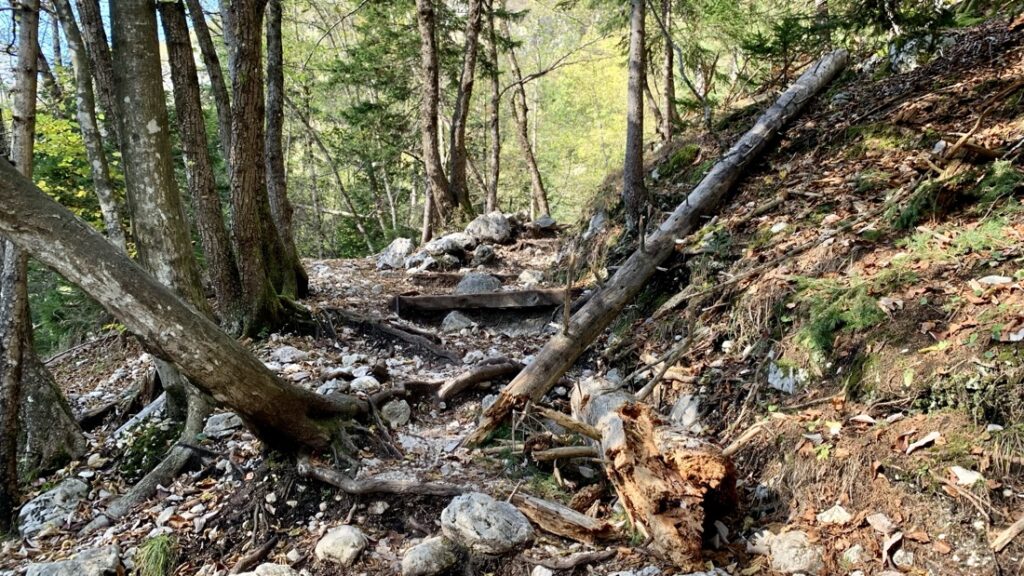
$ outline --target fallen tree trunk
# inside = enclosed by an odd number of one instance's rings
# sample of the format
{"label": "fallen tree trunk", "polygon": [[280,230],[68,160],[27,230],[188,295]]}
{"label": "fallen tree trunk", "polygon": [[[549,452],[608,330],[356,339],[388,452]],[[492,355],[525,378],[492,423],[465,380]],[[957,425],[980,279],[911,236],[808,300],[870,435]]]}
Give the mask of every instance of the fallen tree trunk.
{"label": "fallen tree trunk", "polygon": [[535,358],[502,392],[497,400],[484,414],[478,426],[464,442],[471,446],[481,443],[513,409],[529,400],[537,401],[553,387],[558,380],[647,283],[658,267],[673,251],[675,242],[696,230],[704,217],[718,206],[723,197],[782,127],[802,110],[811,98],[831,82],[847,64],[848,54],[840,49],[829,54],[813,65],[762,115],[751,129],[719,160],[698,185],[663,223],[641,243],[641,247],[628,258],[600,291],[572,316],[568,328],[556,335],[536,354]]}
{"label": "fallen tree trunk", "polygon": [[324,449],[330,445],[340,418],[350,418],[366,412],[367,404],[354,398],[337,395],[328,398],[289,384],[279,379],[244,347],[113,247],[103,236],[47,196],[6,162],[0,162],[0,232],[42,262],[62,275],[102,305],[134,334],[150,353],[174,363],[194,384],[217,402],[234,410],[260,439],[272,447],[291,452],[301,448]]}
{"label": "fallen tree trunk", "polygon": [[573,389],[572,406],[576,418],[598,429],[601,434],[600,449],[606,471],[633,526],[651,540],[651,547],[668,558],[685,572],[700,570],[703,528],[736,505],[735,468],[717,447],[694,437],[668,424],[648,405],[636,402],[634,397],[618,385],[603,379],[591,378]]}

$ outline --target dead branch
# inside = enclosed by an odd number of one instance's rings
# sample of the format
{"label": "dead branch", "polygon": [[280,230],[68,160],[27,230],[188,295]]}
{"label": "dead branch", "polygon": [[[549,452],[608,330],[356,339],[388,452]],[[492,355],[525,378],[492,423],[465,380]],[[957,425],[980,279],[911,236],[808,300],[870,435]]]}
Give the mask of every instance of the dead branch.
{"label": "dead branch", "polygon": [[1000,552],[1013,540],[1022,532],[1024,532],[1024,515],[1010,526],[999,534],[992,542],[990,546],[993,551],[997,553]]}
{"label": "dead branch", "polygon": [[309,478],[328,484],[337,488],[348,494],[356,495],[377,494],[385,493],[390,494],[407,494],[441,496],[453,496],[469,492],[472,488],[444,483],[392,480],[370,477],[372,478],[354,479],[336,470],[312,464],[308,456],[300,456],[295,466],[300,475]]}
{"label": "dead branch", "polygon": [[511,502],[525,515],[542,529],[553,534],[588,544],[593,544],[598,541],[613,538],[616,532],[613,526],[607,522],[590,517],[557,503],[520,493],[514,493],[511,498]]}
{"label": "dead branch", "polygon": [[440,312],[464,309],[489,309],[500,310],[562,306],[565,290],[560,289],[545,289],[445,295],[400,295],[395,297],[392,303],[392,309],[400,315],[410,311],[417,312]]}
{"label": "dead branch", "polygon": [[271,552],[278,542],[278,537],[274,536],[259,547],[246,554],[239,559],[228,572],[228,574],[238,574],[247,571],[262,561]]}
{"label": "dead branch", "polygon": [[533,410],[541,416],[550,420],[569,431],[578,433],[585,437],[595,440],[601,440],[601,433],[594,427],[573,418],[570,415],[538,405],[534,405]]}
{"label": "dead branch", "polygon": [[438,391],[438,397],[442,400],[449,400],[472,386],[499,378],[513,375],[519,372],[523,367],[522,363],[514,362],[507,362],[500,364],[480,365],[458,376],[447,381]]}
{"label": "dead branch", "polygon": [[526,556],[522,556],[524,561],[531,564],[543,566],[554,571],[570,571],[580,566],[594,564],[609,560],[617,555],[617,551],[613,549],[601,551],[581,552],[562,557],[540,559],[536,559]]}
{"label": "dead branch", "polygon": [[332,318],[366,331],[379,334],[409,343],[440,358],[456,363],[461,362],[461,357],[456,353],[441,347],[426,337],[411,333],[388,322],[370,318],[342,309],[333,308],[322,310]]}
{"label": "dead branch", "polygon": [[531,456],[533,460],[540,462],[578,458],[600,458],[600,453],[596,448],[591,446],[564,446],[531,452]]}

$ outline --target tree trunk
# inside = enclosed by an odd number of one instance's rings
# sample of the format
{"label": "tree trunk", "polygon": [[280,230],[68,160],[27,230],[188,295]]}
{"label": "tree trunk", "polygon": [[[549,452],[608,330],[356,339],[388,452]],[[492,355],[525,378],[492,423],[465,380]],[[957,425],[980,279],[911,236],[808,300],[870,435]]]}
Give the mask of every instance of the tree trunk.
{"label": "tree trunk", "polygon": [[497,400],[485,413],[478,426],[465,442],[471,446],[482,442],[513,408],[528,400],[539,400],[558,380],[644,286],[664,260],[672,253],[676,239],[684,238],[698,228],[702,217],[715,209],[730,188],[758,156],[781,128],[801,111],[811,98],[831,82],[848,63],[848,53],[840,50],[827,55],[811,66],[715,165],[698,185],[675,210],[622,265],[611,279],[572,316],[567,330],[555,336],[535,355],[535,359],[502,391]]}
{"label": "tree trunk", "polygon": [[646,0],[632,0],[627,109],[627,124],[622,196],[627,230],[640,232],[640,220],[648,209],[648,194],[644,183],[643,164],[644,116],[643,91],[646,81],[645,12]]}
{"label": "tree trunk", "polygon": [[63,89],[56,77],[40,47],[37,47],[37,72],[42,81],[43,86],[49,97],[48,105],[51,113],[55,117],[65,119],[67,116],[64,111],[63,105],[64,101]]}
{"label": "tree trunk", "polygon": [[209,154],[206,127],[202,111],[198,78],[183,4],[179,1],[158,3],[170,65],[174,99],[180,139],[184,157],[189,190],[207,265],[207,273],[213,287],[221,323],[229,333],[237,334],[241,331],[242,319],[241,289],[237,266],[231,247]]}
{"label": "tree trunk", "polygon": [[421,99],[420,116],[423,161],[430,184],[431,193],[436,212],[448,218],[453,216],[459,201],[452,194],[442,164],[438,143],[439,70],[436,41],[434,0],[417,0],[418,25],[421,39],[421,77],[423,94]]}
{"label": "tree trunk", "polygon": [[364,414],[369,408],[366,402],[340,395],[329,398],[281,381],[237,341],[118,251],[88,225],[63,208],[6,163],[0,161],[0,232],[74,284],[103,306],[135,335],[150,353],[174,362],[195,385],[218,403],[237,412],[258,437],[272,447],[286,452],[328,448],[338,424],[337,419]]}
{"label": "tree trunk", "polygon": [[232,0],[224,26],[232,28],[233,50],[232,67],[232,144],[230,177],[232,205],[234,213],[233,242],[239,268],[245,309],[244,334],[256,335],[265,330],[273,330],[284,324],[285,313],[276,291],[275,273],[280,271],[271,236],[277,235],[271,218],[265,178],[264,145],[264,128],[265,112],[263,92],[262,47],[262,22],[264,3],[260,0]]}
{"label": "tree trunk", "polygon": [[[85,441],[60,391],[35,354],[27,290],[28,257],[5,237],[0,237],[0,533],[10,531],[19,503],[19,475],[31,469],[49,471],[81,455],[85,447]],[[16,83],[12,115],[13,119],[12,158],[18,167],[17,171],[8,166],[11,176],[29,180],[32,174],[36,114],[39,17],[39,0],[26,0],[15,6],[19,17],[18,56],[15,78]],[[34,405],[45,401],[46,405]]]}
{"label": "tree trunk", "polygon": [[482,26],[482,0],[470,0],[466,26],[463,65],[450,131],[449,176],[450,196],[457,200],[462,210],[471,219],[475,212],[470,198],[467,177],[467,158],[466,131],[474,83],[480,31]]}
{"label": "tree trunk", "polygon": [[126,251],[126,241],[121,221],[120,213],[96,116],[96,103],[93,88],[92,66],[69,0],[52,0],[64,32],[71,57],[76,89],[77,116],[91,170],[95,193],[98,199],[108,240],[122,251]]}
{"label": "tree trunk", "polygon": [[200,48],[204,64],[210,83],[217,112],[219,143],[221,152],[226,166],[231,167],[230,151],[231,147],[231,120],[232,116],[230,97],[224,77],[217,51],[207,24],[200,0],[186,0],[193,30]]}
{"label": "tree trunk", "polygon": [[736,502],[736,474],[734,466],[717,447],[669,425],[648,405],[637,403],[633,396],[607,380],[591,378],[573,388],[572,399],[573,414],[576,419],[596,428],[601,433],[600,450],[605,469],[634,528],[650,539],[653,550],[669,558],[680,569],[687,572],[703,569],[701,554],[704,526],[734,509]]}
{"label": "tree trunk", "polygon": [[500,70],[498,61],[497,38],[495,26],[495,19],[494,0],[488,0],[488,32],[489,40],[488,44],[490,64],[489,76],[491,88],[491,97],[489,107],[489,126],[491,138],[490,156],[489,160],[490,176],[485,201],[485,212],[489,213],[498,209],[498,189],[500,177],[501,136],[500,127]]}
{"label": "tree trunk", "polygon": [[57,70],[61,69],[63,65],[63,54],[61,38],[60,34],[61,28],[58,18],[56,8],[50,16],[51,51],[54,61],[54,65]]}
{"label": "tree trunk", "polygon": [[[511,106],[517,130],[517,136],[531,179],[531,206],[535,207],[538,216],[550,214],[547,195],[530,140],[529,134],[527,97],[523,82],[523,76],[514,49],[510,48],[508,54],[509,62],[515,88],[512,97]],[[510,37],[509,28],[507,22],[503,22],[503,30],[506,36]]]}
{"label": "tree trunk", "polygon": [[[663,116],[660,131],[662,137],[665,142],[670,141],[673,135],[673,124],[679,118],[676,110],[675,95],[674,60],[673,46],[670,37],[666,34],[664,39],[663,72]],[[672,0],[662,0],[661,8],[662,14],[662,21],[666,28],[671,31]]]}
{"label": "tree trunk", "polygon": [[658,128],[660,134],[662,134],[662,129],[664,125],[664,117],[655,96],[650,87],[650,82],[645,80],[644,89],[645,97],[651,112],[654,118],[655,123]]}
{"label": "tree trunk", "polygon": [[107,132],[115,138],[119,151],[123,143],[117,112],[118,108],[114,91],[114,77],[112,57],[101,12],[99,0],[75,0],[81,24],[80,31],[92,64],[91,70],[95,80],[100,109],[103,113],[103,123]]}
{"label": "tree trunk", "polygon": [[284,250],[282,268],[284,282],[280,293],[293,299],[307,296],[309,291],[309,278],[302,265],[294,239],[292,206],[288,198],[283,144],[284,106],[284,61],[281,30],[281,0],[269,0],[266,11],[267,57],[266,120],[265,150],[267,179],[267,189],[273,221]]}

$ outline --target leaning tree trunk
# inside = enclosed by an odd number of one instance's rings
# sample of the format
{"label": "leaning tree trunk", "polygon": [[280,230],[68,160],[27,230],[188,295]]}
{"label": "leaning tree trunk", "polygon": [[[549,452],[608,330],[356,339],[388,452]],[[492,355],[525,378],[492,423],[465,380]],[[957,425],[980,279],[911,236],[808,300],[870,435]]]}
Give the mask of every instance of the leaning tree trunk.
{"label": "leaning tree trunk", "polygon": [[368,403],[343,395],[323,396],[281,381],[238,341],[220,330],[215,324],[122,254],[87,224],[51,199],[6,162],[0,162],[0,232],[36,258],[62,275],[103,306],[135,336],[151,354],[170,360],[201,390],[209,395],[219,404],[234,410],[257,436],[271,447],[287,452],[305,449],[324,449],[330,446],[340,418],[350,418],[367,412]]}
{"label": "leaning tree trunk", "polygon": [[626,217],[626,226],[628,230],[634,230],[641,234],[640,221],[649,206],[643,174],[644,88],[646,80],[645,13],[646,0],[632,0],[627,109],[627,124],[623,179],[622,199]]}
{"label": "leaning tree trunk", "polygon": [[183,3],[179,2],[162,2],[158,3],[170,64],[174,98],[180,140],[185,160],[186,174],[196,222],[207,265],[207,274],[213,287],[221,323],[229,333],[241,333],[242,311],[241,288],[237,266],[232,251],[209,153],[206,128],[201,106],[200,88]]}
{"label": "leaning tree trunk", "polygon": [[452,195],[442,164],[438,143],[439,69],[436,39],[434,0],[417,0],[418,25],[421,39],[421,70],[422,94],[420,110],[420,125],[423,161],[430,184],[430,189],[436,213],[446,218],[452,218],[459,200]]}
{"label": "leaning tree trunk", "polygon": [[482,25],[482,0],[470,0],[466,26],[463,65],[450,131],[449,176],[450,196],[457,200],[463,212],[471,218],[474,214],[474,210],[469,193],[467,177],[467,161],[466,130],[475,78],[476,63],[479,44],[479,35]]}
{"label": "leaning tree trunk", "polygon": [[552,338],[534,357],[534,361],[503,389],[497,400],[484,414],[479,425],[467,438],[466,443],[472,445],[481,443],[513,408],[528,400],[538,400],[546,394],[587,348],[646,284],[658,267],[673,251],[677,239],[684,238],[698,228],[702,217],[717,208],[726,193],[764,149],[780,129],[806,106],[810,99],[831,82],[848,63],[848,54],[841,50],[827,55],[811,66],[714,166],[697,186],[675,210],[620,267],[613,277],[572,316],[567,329]]}
{"label": "leaning tree trunk", "polygon": [[495,17],[494,0],[488,0],[488,53],[490,61],[489,77],[491,90],[491,96],[489,106],[489,125],[491,140],[489,164],[490,172],[485,201],[485,212],[489,213],[498,209],[498,189],[500,177],[501,138],[500,125],[500,101],[501,97],[500,84],[500,70],[498,61],[497,38],[495,26]]}
{"label": "leaning tree trunk", "polygon": [[96,103],[93,89],[92,66],[69,0],[53,0],[54,7],[58,14],[71,55],[76,91],[77,116],[91,170],[94,188],[100,207],[108,240],[122,250],[126,250],[126,241],[121,221],[120,213],[96,116]]}
{"label": "leaning tree trunk", "polygon": [[209,80],[217,112],[219,141],[220,148],[225,164],[230,167],[231,133],[231,108],[230,97],[224,77],[217,51],[207,24],[200,0],[186,0],[187,7]]}
{"label": "leaning tree trunk", "polygon": [[265,330],[273,330],[285,324],[286,314],[276,290],[273,274],[279,264],[274,249],[276,230],[269,216],[270,210],[266,191],[264,149],[264,127],[265,111],[263,94],[262,35],[263,2],[259,0],[232,0],[224,26],[232,29],[231,36],[233,44],[232,71],[232,121],[230,186],[234,220],[233,242],[240,273],[245,311],[243,333],[253,336]]}
{"label": "leaning tree trunk", "polygon": [[640,403],[620,386],[602,379],[592,377],[573,389],[572,406],[575,419],[595,427],[601,436],[599,443],[605,469],[633,526],[651,540],[652,549],[670,559],[679,568],[687,572],[701,569],[702,530],[715,519],[731,511],[736,505],[736,473],[732,462],[723,456],[720,449],[668,424],[648,405]]}
{"label": "leaning tree trunk", "polygon": [[308,296],[309,278],[302,265],[294,239],[292,206],[288,198],[283,145],[284,103],[284,61],[281,28],[282,15],[281,0],[269,0],[266,11],[267,59],[266,120],[265,150],[268,194],[273,221],[284,250],[282,266],[283,284],[280,293],[293,299]]}
{"label": "leaning tree trunk", "polygon": [[[10,531],[19,502],[19,475],[31,466],[36,470],[50,470],[84,453],[85,442],[59,389],[34,352],[27,286],[28,256],[6,237],[0,237],[0,532]],[[36,112],[39,17],[39,0],[25,0],[16,7],[19,17],[18,54],[13,112],[12,158],[19,170],[9,167],[12,177],[28,180],[32,176]],[[33,402],[51,402],[44,406],[34,406]]]}
{"label": "leaning tree trunk", "polygon": [[114,77],[112,57],[101,12],[99,0],[75,0],[81,24],[80,30],[92,65],[91,70],[95,80],[99,104],[104,116],[103,121],[105,128],[115,139],[120,151],[123,141],[118,120],[116,98],[114,92]]}
{"label": "leaning tree trunk", "polygon": [[[508,52],[508,57],[514,85],[511,106],[517,130],[517,138],[531,178],[531,205],[536,207],[537,216],[550,215],[550,211],[546,191],[530,139],[528,121],[529,111],[523,76],[514,49],[510,48]],[[510,34],[507,22],[503,22],[504,34],[510,38]]]}

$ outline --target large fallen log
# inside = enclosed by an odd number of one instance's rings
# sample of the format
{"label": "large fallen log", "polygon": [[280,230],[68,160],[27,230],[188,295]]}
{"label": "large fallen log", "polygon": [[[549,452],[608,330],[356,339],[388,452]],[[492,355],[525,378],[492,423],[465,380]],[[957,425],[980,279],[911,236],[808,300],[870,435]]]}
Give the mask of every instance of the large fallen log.
{"label": "large fallen log", "polygon": [[574,417],[601,431],[600,449],[606,471],[633,526],[651,540],[651,547],[668,558],[686,573],[701,568],[702,538],[704,527],[732,509],[736,502],[734,465],[716,447],[668,424],[647,405],[638,402],[618,385],[603,379],[591,378],[574,388],[571,400]]}
{"label": "large fallen log", "polygon": [[600,291],[572,316],[567,329],[552,337],[536,355],[534,360],[504,389],[497,400],[484,414],[478,426],[466,439],[466,444],[471,446],[481,443],[514,408],[530,400],[539,401],[646,284],[657,268],[672,253],[677,239],[682,239],[697,229],[705,216],[717,208],[725,194],[766,147],[782,126],[799,113],[814,96],[832,81],[847,64],[849,55],[841,49],[827,55],[810,67],[715,165],[697,186],[664,222],[641,243],[641,247],[629,257]]}

